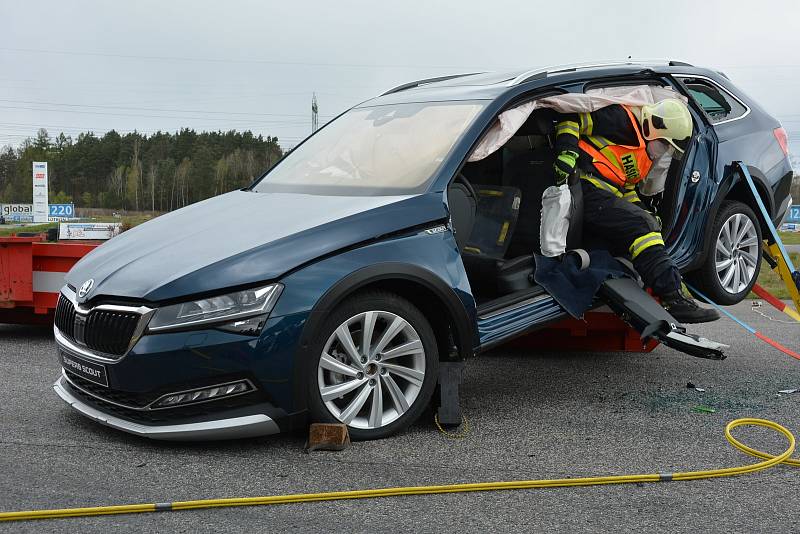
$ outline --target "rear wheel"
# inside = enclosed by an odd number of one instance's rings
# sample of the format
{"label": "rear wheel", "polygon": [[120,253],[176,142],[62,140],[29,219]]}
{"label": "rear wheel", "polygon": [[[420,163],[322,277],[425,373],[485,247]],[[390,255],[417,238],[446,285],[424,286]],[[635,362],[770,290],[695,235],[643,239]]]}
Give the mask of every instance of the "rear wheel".
{"label": "rear wheel", "polygon": [[762,235],[760,223],[750,207],[738,201],[725,201],[720,208],[712,228],[714,250],[710,251],[702,267],[688,276],[689,280],[698,286],[712,301],[724,305],[736,304],[745,298],[755,283],[760,272]]}
{"label": "rear wheel", "polygon": [[345,422],[352,438],[358,440],[382,438],[403,430],[415,421],[428,405],[436,385],[438,372],[438,354],[434,335],[429,323],[419,310],[406,300],[392,293],[372,292],[356,296],[337,307],[319,331],[314,344],[315,359],[309,369],[309,406],[313,422]]}

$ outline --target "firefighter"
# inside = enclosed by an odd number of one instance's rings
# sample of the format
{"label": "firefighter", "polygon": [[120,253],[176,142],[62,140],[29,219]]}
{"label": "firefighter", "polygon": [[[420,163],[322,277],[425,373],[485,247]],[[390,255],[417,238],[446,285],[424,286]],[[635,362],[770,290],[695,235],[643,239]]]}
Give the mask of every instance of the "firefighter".
{"label": "firefighter", "polygon": [[688,138],[692,131],[692,120],[686,105],[678,99],[667,99],[655,104],[638,107],[611,105],[590,113],[560,115],[556,130],[554,175],[557,186],[564,184],[573,173],[577,172],[583,192],[585,233],[607,243],[614,254],[630,256],[636,269],[645,283],[661,301],[662,305],[681,323],[698,323],[714,321],[720,317],[716,310],[703,308],[683,293],[679,270],[666,252],[661,232],[661,221],[655,214],[646,210],[637,192],[636,185],[646,178],[652,163],[647,151],[648,142],[668,142],[680,150],[674,141]]}

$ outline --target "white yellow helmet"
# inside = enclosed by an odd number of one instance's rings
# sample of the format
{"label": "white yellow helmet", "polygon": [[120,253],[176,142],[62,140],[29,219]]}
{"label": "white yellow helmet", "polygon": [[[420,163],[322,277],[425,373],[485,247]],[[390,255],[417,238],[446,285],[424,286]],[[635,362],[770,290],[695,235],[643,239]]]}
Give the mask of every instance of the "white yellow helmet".
{"label": "white yellow helmet", "polygon": [[693,128],[692,118],[685,103],[677,99],[669,98],[652,105],[645,105],[641,107],[641,124],[643,137],[648,140],[663,139],[669,142],[679,150],[681,150],[673,141],[682,140],[691,136]]}

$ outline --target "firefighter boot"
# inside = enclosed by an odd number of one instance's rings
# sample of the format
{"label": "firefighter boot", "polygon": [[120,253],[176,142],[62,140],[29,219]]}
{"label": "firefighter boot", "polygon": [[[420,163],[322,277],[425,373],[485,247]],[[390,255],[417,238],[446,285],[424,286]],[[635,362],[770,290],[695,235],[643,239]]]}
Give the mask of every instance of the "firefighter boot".
{"label": "firefighter boot", "polygon": [[682,323],[702,323],[715,321],[721,317],[715,309],[706,309],[699,306],[695,300],[686,296],[680,291],[675,291],[662,296],[662,306],[676,319]]}

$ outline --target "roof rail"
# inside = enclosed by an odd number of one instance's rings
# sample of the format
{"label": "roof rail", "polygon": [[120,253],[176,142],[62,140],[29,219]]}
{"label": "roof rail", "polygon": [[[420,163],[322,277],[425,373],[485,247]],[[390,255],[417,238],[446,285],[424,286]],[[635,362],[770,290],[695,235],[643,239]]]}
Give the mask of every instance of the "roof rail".
{"label": "roof rail", "polygon": [[472,73],[466,73],[430,78],[407,83],[393,88],[379,95],[383,96],[399,92],[426,84],[449,80],[451,79],[479,74],[482,72],[474,72]]}
{"label": "roof rail", "polygon": [[628,60],[624,61],[611,61],[605,62],[583,63],[544,67],[534,69],[523,72],[507,83],[508,86],[514,86],[535,79],[545,78],[550,74],[594,68],[633,65],[648,66],[655,65],[678,66],[692,66],[691,64],[679,61],[663,60]]}

